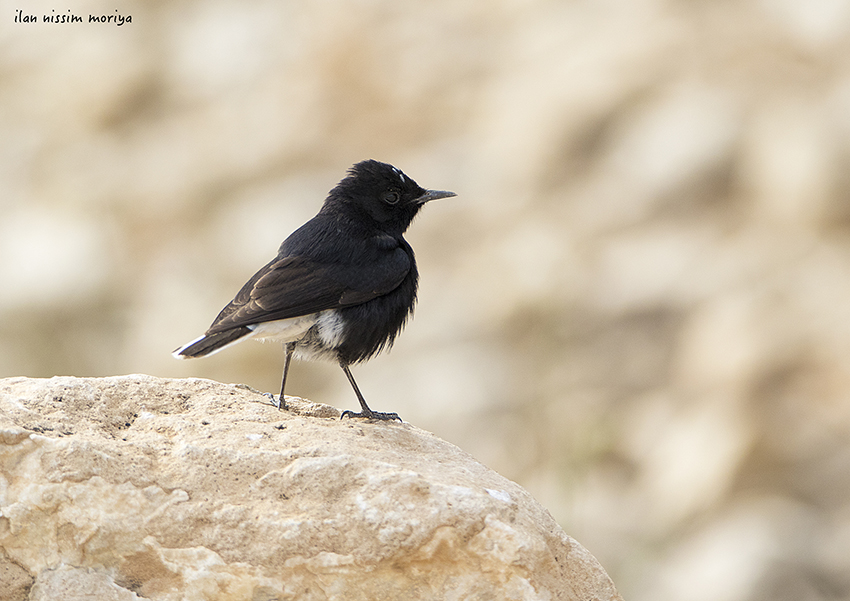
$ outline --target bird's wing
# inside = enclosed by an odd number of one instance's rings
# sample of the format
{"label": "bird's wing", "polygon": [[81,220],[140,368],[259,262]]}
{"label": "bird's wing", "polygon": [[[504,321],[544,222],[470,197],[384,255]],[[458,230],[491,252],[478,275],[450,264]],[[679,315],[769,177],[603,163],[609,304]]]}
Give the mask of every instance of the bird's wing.
{"label": "bird's wing", "polygon": [[328,263],[302,256],[290,256],[278,257],[260,270],[246,283],[233,300],[220,313],[207,332],[209,334],[247,325],[305,315],[328,309],[337,308],[363,303],[390,292],[401,284],[411,268],[411,259],[397,243],[394,248],[382,248],[355,262],[349,256],[345,262]]}

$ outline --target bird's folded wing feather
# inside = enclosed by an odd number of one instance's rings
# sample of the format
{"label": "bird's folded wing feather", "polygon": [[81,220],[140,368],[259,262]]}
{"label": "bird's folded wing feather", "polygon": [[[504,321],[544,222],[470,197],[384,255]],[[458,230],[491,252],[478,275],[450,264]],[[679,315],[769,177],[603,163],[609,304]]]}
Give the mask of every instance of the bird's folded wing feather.
{"label": "bird's folded wing feather", "polygon": [[411,261],[403,249],[397,246],[393,249],[385,249],[364,261],[328,264],[303,256],[278,257],[255,274],[216,318],[207,332],[209,334],[258,323],[306,315],[320,311],[363,303],[390,292],[401,284],[411,267]]}

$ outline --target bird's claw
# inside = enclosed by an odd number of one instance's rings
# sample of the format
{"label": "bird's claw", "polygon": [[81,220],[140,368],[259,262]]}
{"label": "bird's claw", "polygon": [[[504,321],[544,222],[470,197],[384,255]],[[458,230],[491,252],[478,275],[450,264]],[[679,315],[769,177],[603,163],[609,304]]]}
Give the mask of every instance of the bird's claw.
{"label": "bird's claw", "polygon": [[262,394],[271,400],[273,405],[280,410],[286,410],[287,406],[285,400],[283,396],[278,397],[271,393],[267,392]]}
{"label": "bird's claw", "polygon": [[355,418],[372,419],[384,421],[399,420],[397,421],[404,423],[397,413],[393,412],[388,413],[371,411],[364,411],[357,413],[346,409],[341,415],[340,419],[347,418]]}

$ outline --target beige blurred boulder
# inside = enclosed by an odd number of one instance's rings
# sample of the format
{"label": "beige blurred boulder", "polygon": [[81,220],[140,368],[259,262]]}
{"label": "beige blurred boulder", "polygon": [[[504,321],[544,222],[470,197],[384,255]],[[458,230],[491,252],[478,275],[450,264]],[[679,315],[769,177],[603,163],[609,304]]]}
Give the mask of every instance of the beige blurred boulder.
{"label": "beige blurred boulder", "polygon": [[291,411],[279,412],[266,397],[247,388],[204,380],[167,380],[141,375],[104,378],[0,379],[0,598],[12,600],[136,599],[167,600],[519,599],[610,600],[620,598],[604,570],[588,552],[561,530],[549,513],[519,486],[486,468],[458,448],[408,424],[340,420],[338,410],[291,397]]}

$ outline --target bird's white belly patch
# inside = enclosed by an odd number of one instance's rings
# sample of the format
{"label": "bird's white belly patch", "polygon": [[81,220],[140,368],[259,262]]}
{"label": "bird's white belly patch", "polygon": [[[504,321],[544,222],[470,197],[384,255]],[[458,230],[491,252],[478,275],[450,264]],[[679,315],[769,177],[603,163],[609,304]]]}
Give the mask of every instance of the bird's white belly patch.
{"label": "bird's white belly patch", "polygon": [[253,332],[249,336],[254,339],[284,342],[291,342],[299,339],[314,325],[315,325],[320,314],[310,314],[310,315],[278,320],[247,326]]}
{"label": "bird's white belly patch", "polygon": [[317,316],[316,322],[319,338],[323,345],[330,348],[334,348],[342,343],[344,335],[344,323],[338,311],[332,309],[320,312]]}

